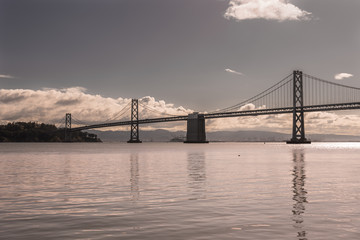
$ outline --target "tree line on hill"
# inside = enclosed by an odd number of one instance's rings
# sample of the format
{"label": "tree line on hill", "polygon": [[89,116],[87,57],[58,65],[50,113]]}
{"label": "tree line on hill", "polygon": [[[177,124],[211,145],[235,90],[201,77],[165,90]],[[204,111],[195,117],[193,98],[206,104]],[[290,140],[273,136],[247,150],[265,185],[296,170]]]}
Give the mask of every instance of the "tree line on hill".
{"label": "tree line on hill", "polygon": [[[65,142],[65,128],[57,128],[55,125],[42,123],[30,122],[12,122],[0,126],[0,142]],[[79,132],[71,132],[71,141],[74,142],[101,142],[101,141],[96,134],[78,131]]]}

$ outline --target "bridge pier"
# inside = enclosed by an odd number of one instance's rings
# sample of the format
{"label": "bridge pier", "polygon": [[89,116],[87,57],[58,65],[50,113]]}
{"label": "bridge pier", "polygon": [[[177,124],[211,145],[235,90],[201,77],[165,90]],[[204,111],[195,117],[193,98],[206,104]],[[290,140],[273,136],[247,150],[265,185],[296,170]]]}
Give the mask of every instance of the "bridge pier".
{"label": "bridge pier", "polygon": [[143,142],[139,140],[139,132],[138,113],[138,99],[132,99],[131,106],[131,125],[130,136],[130,140],[126,142],[129,143],[141,143]]}
{"label": "bridge pier", "polygon": [[71,133],[71,113],[66,113],[65,118],[65,142],[71,142],[72,138]]}
{"label": "bridge pier", "polygon": [[306,139],[305,134],[304,114],[303,107],[303,75],[301,71],[294,71],[293,74],[293,127],[292,136],[291,140],[287,141],[287,144],[310,144],[311,142],[312,141]]}
{"label": "bridge pier", "polygon": [[206,141],[205,120],[204,114],[200,114],[196,112],[193,113],[188,115],[187,126],[187,130],[186,141],[183,143],[208,143],[208,141]]}

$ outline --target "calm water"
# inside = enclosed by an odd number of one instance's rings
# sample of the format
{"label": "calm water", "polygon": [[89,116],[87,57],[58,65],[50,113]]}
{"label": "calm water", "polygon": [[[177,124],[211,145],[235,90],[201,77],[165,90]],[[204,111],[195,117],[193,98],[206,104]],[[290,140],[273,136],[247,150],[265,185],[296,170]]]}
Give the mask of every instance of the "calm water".
{"label": "calm water", "polygon": [[0,239],[204,239],[208,240],[239,239],[360,239],[360,143],[320,143],[304,146],[291,146],[284,144],[234,143],[215,143],[196,145],[177,143],[105,144],[0,144]]}

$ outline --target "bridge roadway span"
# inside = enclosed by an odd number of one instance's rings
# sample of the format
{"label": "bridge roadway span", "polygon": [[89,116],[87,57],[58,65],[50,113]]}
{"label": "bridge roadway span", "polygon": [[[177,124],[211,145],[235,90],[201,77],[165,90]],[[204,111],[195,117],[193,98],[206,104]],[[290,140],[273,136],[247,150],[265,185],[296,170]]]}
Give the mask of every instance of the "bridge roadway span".
{"label": "bridge roadway span", "polygon": [[[205,119],[220,118],[233,117],[252,116],[265,115],[282,114],[286,114],[293,113],[294,107],[287,107],[285,108],[262,109],[228,112],[210,113],[204,114]],[[360,102],[354,102],[352,103],[347,103],[331,104],[323,105],[303,106],[303,111],[306,112],[331,111],[342,110],[360,109]],[[89,125],[73,128],[71,128],[70,132],[92,129],[118,126],[131,125],[131,121],[119,121],[121,122],[104,123]],[[146,124],[163,122],[186,121],[188,120],[188,115],[183,115],[181,116],[168,117],[160,118],[144,119],[138,120],[138,124]],[[296,109],[301,110],[301,106]]]}

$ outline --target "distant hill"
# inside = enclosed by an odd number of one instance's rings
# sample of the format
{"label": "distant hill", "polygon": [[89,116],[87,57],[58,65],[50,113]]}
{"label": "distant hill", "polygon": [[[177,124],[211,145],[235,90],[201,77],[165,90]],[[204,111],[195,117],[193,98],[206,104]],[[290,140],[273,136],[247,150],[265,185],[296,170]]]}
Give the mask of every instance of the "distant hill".
{"label": "distant hill", "polygon": [[[145,142],[167,142],[174,138],[178,137],[182,137],[186,135],[186,132],[181,131],[177,132],[172,132],[165,130],[159,129],[161,130],[147,131],[140,131],[140,140],[144,141]],[[125,142],[129,140],[130,136],[130,132],[128,131],[104,131],[92,130],[88,130],[88,132],[95,134],[100,138],[101,138],[103,142]]]}
{"label": "distant hill", "polygon": [[[292,135],[275,132],[263,131],[219,131],[215,132],[207,132],[207,140],[214,142],[218,141],[225,142],[282,142],[290,139]],[[161,130],[147,131],[140,131],[140,139],[144,142],[168,142],[172,140],[177,141],[184,139],[186,135],[185,131],[170,132],[170,131],[159,129]],[[354,142],[360,142],[360,136],[345,135],[323,134],[308,134],[307,137],[314,142],[345,142],[349,141]],[[95,134],[105,142],[125,142],[129,140],[130,136],[130,131],[106,131],[90,130],[88,131]]]}

